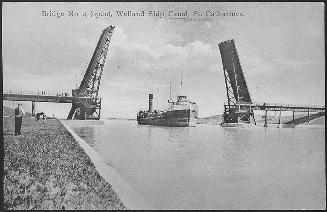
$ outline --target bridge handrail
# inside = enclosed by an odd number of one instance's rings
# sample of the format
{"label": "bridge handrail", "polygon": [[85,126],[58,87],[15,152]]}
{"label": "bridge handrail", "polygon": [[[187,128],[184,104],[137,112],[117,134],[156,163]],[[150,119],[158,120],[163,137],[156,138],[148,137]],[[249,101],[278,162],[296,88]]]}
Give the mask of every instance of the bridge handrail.
{"label": "bridge handrail", "polygon": [[302,108],[325,108],[325,106],[319,105],[303,105],[293,104],[289,104],[273,103],[264,103],[265,106],[280,107],[284,107],[297,108],[295,107]]}
{"label": "bridge handrail", "polygon": [[58,93],[60,92],[54,93],[56,92],[42,91],[44,92],[40,91],[30,91],[26,90],[22,91],[4,90],[3,89],[3,94],[10,94],[27,95],[31,95],[48,96],[65,96],[65,95],[69,97],[70,96],[72,96],[67,92],[62,92]]}
{"label": "bridge handrail", "polygon": [[[279,107],[300,108],[306,108],[319,109],[324,108],[325,110],[325,106],[321,105],[307,105],[289,104],[273,103],[261,102],[236,102],[236,106],[238,104],[242,105],[255,106],[266,106],[275,107]],[[225,102],[224,103],[225,105],[229,105]]]}

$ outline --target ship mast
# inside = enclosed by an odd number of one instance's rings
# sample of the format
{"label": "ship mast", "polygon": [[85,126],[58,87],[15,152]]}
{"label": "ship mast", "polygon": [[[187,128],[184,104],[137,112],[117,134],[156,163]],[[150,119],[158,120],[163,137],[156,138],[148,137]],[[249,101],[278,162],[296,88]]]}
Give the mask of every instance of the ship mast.
{"label": "ship mast", "polygon": [[171,82],[169,83],[170,87],[170,95],[169,93],[170,97],[169,95],[169,101],[171,101]]}
{"label": "ship mast", "polygon": [[181,79],[180,83],[181,87],[180,91],[180,95],[183,95],[183,89],[182,85],[183,87],[182,74],[182,70],[181,72]]}

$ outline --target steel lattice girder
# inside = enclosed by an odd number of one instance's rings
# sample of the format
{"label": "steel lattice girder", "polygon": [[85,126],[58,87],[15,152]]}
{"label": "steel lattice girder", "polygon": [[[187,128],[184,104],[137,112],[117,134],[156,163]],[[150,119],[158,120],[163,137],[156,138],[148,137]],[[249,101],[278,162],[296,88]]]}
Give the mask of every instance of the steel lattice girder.
{"label": "steel lattice girder", "polygon": [[101,79],[102,74],[109,46],[113,31],[115,27],[114,26],[110,26],[103,30],[97,45],[82,81],[78,89],[72,90],[73,97],[93,97],[94,99],[93,103],[87,102],[74,102],[72,106],[71,110],[67,118],[68,119],[72,119],[75,112],[78,109],[84,113],[80,116],[83,120],[85,118],[87,119],[92,118],[100,119],[101,101],[96,100],[99,99],[98,95]]}
{"label": "steel lattice girder", "polygon": [[[231,87],[233,92],[232,91],[233,97],[237,100],[235,101],[248,102],[252,102],[249,91],[248,90],[245,78],[242,69],[237,52],[235,45],[234,40],[230,40],[219,43],[219,48],[220,50],[223,67],[225,74],[225,79],[226,87]],[[229,95],[228,98],[232,98]],[[227,79],[228,76],[228,81]]]}

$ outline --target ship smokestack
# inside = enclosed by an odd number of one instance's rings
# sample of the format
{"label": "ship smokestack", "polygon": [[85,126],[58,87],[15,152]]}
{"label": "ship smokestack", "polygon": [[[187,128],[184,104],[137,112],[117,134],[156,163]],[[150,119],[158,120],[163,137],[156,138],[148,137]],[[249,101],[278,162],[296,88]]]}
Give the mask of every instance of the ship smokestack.
{"label": "ship smokestack", "polygon": [[149,112],[152,112],[153,108],[153,94],[149,94]]}

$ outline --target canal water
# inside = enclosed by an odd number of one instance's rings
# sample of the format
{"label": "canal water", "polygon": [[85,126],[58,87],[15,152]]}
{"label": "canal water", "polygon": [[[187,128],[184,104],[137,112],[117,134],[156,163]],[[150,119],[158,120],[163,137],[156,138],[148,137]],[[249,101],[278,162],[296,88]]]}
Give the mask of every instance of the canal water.
{"label": "canal water", "polygon": [[70,126],[73,130],[100,154],[139,194],[149,201],[152,206],[158,209],[322,209],[326,207],[325,155],[325,128],[265,128],[261,127],[245,128],[225,128],[215,125],[198,125],[194,127],[176,128],[138,125],[136,121],[120,120],[104,120],[104,125],[90,126]]}

